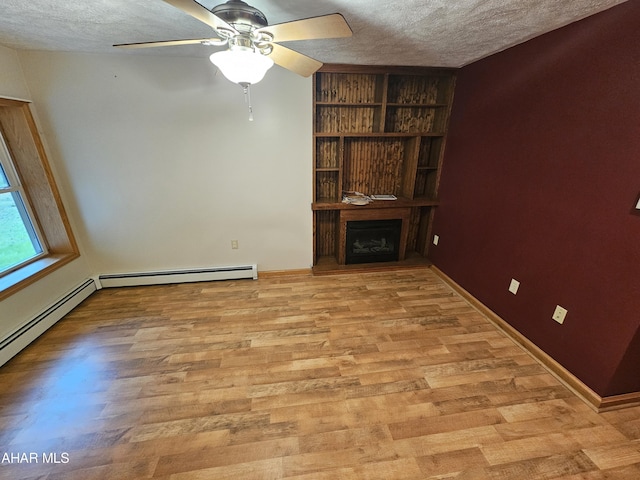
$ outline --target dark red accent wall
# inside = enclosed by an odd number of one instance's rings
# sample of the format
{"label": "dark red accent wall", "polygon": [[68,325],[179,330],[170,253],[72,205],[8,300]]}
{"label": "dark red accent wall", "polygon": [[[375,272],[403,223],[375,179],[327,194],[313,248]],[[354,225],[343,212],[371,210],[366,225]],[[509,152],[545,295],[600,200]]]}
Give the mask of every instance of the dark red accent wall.
{"label": "dark red accent wall", "polygon": [[[436,210],[433,233],[439,235],[439,244],[429,250],[434,264],[600,395],[607,396],[640,391],[640,216],[631,213],[640,191],[640,2],[630,1],[462,68],[459,72],[440,186],[440,205]],[[557,304],[569,310],[563,326],[551,318]],[[512,277],[522,282],[516,296],[507,291]]]}

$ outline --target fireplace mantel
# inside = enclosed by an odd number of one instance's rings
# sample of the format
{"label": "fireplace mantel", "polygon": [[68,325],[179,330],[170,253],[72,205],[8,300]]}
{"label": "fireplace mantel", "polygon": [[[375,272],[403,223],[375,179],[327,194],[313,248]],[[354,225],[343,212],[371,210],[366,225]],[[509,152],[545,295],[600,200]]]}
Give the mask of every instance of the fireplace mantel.
{"label": "fireplace mantel", "polygon": [[386,200],[374,201],[367,205],[355,205],[342,202],[315,202],[311,204],[312,211],[339,210],[363,210],[376,209],[399,208],[426,207],[436,206],[439,205],[439,201],[434,199],[425,198],[415,199],[409,199],[400,197],[396,200]]}

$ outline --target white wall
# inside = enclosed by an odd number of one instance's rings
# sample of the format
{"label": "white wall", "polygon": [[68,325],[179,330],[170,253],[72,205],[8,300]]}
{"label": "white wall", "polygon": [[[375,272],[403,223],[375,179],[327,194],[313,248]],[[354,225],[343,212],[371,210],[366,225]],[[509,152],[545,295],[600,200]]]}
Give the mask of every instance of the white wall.
{"label": "white wall", "polygon": [[29,100],[30,96],[23,74],[16,51],[0,45],[0,96],[25,100]]}
{"label": "white wall", "polygon": [[[55,302],[83,281],[91,276],[85,257],[81,257],[57,270],[53,273],[0,302],[0,339],[4,338]],[[26,84],[17,53],[13,50],[0,46],[0,96],[30,100],[31,96]],[[57,159],[51,156],[46,137],[42,137],[57,183],[59,183],[59,177],[56,167]],[[59,189],[66,208],[69,203],[64,189]],[[31,108],[37,121],[38,105],[34,104]]]}
{"label": "white wall", "polygon": [[[276,66],[251,90],[255,121],[250,123],[241,88],[217,73],[207,58],[27,52],[19,53],[29,90],[38,108],[41,124],[58,164],[61,182],[71,196],[68,207],[93,273],[97,274],[256,263],[260,271],[309,268],[312,261],[312,217],[310,207],[312,196],[312,82]],[[230,249],[233,238],[239,242],[239,250]]]}

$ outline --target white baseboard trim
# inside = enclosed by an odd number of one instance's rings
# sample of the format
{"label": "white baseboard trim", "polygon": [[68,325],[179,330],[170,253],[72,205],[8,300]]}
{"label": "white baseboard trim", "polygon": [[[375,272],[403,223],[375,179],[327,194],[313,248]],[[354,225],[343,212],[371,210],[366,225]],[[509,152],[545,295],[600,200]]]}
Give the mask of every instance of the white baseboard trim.
{"label": "white baseboard trim", "polygon": [[76,307],[98,289],[93,279],[88,279],[79,285],[33,318],[22,325],[0,341],[0,366],[8,361]]}
{"label": "white baseboard trim", "polygon": [[101,288],[113,287],[136,286],[181,283],[211,281],[242,279],[258,279],[258,271],[256,263],[251,265],[244,265],[206,268],[174,270],[168,271],[157,271],[111,274],[103,274],[98,277]]}

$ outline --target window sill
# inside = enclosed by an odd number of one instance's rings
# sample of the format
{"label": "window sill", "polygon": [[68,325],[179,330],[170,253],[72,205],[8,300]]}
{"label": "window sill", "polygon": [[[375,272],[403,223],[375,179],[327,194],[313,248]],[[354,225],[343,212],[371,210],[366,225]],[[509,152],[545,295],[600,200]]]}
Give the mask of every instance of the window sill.
{"label": "window sill", "polygon": [[5,299],[11,295],[44,277],[75,259],[80,255],[74,252],[73,253],[57,254],[48,255],[35,261],[0,278],[0,301]]}

